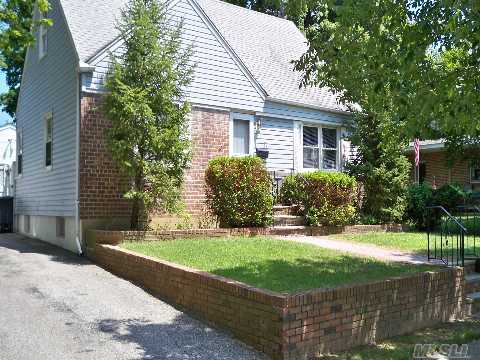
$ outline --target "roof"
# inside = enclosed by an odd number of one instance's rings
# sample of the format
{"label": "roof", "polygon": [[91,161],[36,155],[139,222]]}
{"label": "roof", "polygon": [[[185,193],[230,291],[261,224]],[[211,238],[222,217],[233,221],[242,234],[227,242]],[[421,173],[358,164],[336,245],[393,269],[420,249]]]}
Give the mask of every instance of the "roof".
{"label": "roof", "polygon": [[[197,3],[210,20],[215,28],[242,62],[258,84],[266,93],[269,100],[322,108],[333,111],[347,111],[345,107],[339,104],[335,95],[326,88],[310,87],[300,88],[303,73],[294,71],[292,61],[300,58],[308,49],[307,40],[293,22],[247,9],[217,0],[190,0]],[[116,19],[120,17],[120,10],[127,0],[60,0],[79,56],[79,60],[86,63],[119,36],[115,26]]]}
{"label": "roof", "polygon": [[[442,138],[437,140],[426,140],[420,141],[420,150],[440,150],[444,148],[445,142]],[[414,142],[411,142],[406,150],[408,152],[413,152],[414,150]]]}

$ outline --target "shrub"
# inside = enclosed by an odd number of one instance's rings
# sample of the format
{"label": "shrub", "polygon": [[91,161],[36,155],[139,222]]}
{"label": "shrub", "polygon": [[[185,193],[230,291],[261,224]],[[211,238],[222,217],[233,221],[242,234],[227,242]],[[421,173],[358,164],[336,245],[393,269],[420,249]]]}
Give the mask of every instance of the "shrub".
{"label": "shrub", "polygon": [[423,184],[419,185],[413,185],[409,187],[407,197],[407,201],[406,220],[412,224],[419,229],[424,229],[427,225],[428,207],[433,205],[434,190],[427,184]]}
{"label": "shrub", "polygon": [[434,192],[433,201],[434,205],[442,206],[448,210],[452,211],[458,206],[463,204],[467,201],[471,194],[472,193],[464,191],[460,185],[456,184],[446,184],[441,187]]}
{"label": "shrub", "polygon": [[279,195],[281,203],[284,205],[295,205],[300,204],[301,200],[301,190],[299,186],[300,184],[298,180],[298,174],[293,174],[285,177],[282,182]]}
{"label": "shrub", "polygon": [[207,204],[214,215],[218,217],[221,227],[260,227],[272,223],[272,214],[273,198],[271,192],[271,180],[262,160],[257,157],[219,157],[210,161],[206,173],[206,188]]}
{"label": "shrub", "polygon": [[300,175],[296,178],[300,184],[300,191],[301,203],[304,208],[307,224],[312,225],[317,225],[321,224],[328,225],[344,225],[352,223],[355,219],[357,214],[357,209],[355,205],[356,190],[357,184],[355,179],[347,174],[318,171]]}

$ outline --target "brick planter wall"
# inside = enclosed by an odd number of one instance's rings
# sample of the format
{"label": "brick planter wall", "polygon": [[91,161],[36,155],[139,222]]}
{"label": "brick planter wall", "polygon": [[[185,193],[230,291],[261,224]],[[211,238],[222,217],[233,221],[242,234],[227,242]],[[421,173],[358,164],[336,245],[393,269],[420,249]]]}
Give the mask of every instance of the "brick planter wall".
{"label": "brick planter wall", "polygon": [[369,344],[385,338],[408,333],[421,328],[463,316],[464,283],[463,268],[440,269],[436,272],[421,273],[367,284],[340,287],[332,289],[320,289],[289,295],[258,289],[242,283],[168,262],[140,255],[111,245],[98,243],[99,236],[89,244],[88,256],[102,267],[145,288],[154,295],[183,308],[197,317],[231,332],[234,336],[275,359],[289,360],[298,359],[308,359],[320,353],[345,350],[357,345]]}

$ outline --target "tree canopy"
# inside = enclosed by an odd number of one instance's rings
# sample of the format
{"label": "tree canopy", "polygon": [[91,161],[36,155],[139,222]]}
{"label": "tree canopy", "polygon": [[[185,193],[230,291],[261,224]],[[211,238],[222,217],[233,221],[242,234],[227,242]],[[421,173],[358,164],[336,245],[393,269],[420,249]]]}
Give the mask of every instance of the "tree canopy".
{"label": "tree canopy", "polygon": [[5,93],[0,95],[0,107],[11,116],[14,117],[17,103],[19,90],[27,48],[35,42],[35,38],[32,31],[40,24],[51,25],[51,20],[45,18],[35,22],[32,17],[36,2],[38,5],[38,9],[45,14],[49,9],[49,5],[48,0],[8,0],[4,0],[0,2],[0,70],[6,73],[6,80],[9,90]]}

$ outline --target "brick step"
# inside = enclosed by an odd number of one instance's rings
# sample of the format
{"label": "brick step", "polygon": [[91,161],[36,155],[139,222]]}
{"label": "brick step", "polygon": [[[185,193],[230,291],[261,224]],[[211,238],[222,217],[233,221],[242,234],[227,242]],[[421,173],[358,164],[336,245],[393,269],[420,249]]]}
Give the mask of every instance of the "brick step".
{"label": "brick step", "polygon": [[296,216],[298,213],[299,208],[298,205],[285,206],[283,205],[276,205],[273,207],[273,211],[274,215],[287,215]]}
{"label": "brick step", "polygon": [[305,222],[304,218],[302,216],[284,215],[274,215],[274,226],[302,226],[306,223]]}
{"label": "brick step", "polygon": [[473,292],[475,293],[470,293],[466,295],[467,314],[475,316],[480,313],[480,292]]}
{"label": "brick step", "polygon": [[466,293],[471,293],[480,292],[480,273],[470,273],[465,276],[465,279]]}

